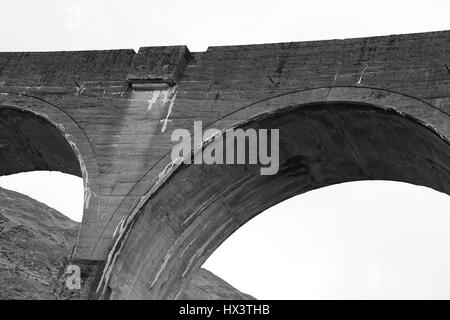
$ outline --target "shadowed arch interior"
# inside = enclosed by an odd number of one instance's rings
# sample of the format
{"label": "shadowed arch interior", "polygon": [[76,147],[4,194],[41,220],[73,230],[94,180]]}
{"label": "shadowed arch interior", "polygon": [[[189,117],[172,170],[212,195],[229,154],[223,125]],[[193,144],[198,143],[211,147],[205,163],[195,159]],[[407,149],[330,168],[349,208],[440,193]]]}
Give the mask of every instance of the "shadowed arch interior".
{"label": "shadowed arch interior", "polygon": [[36,115],[31,112],[7,107],[0,108],[0,175],[8,175],[23,172],[40,170],[57,171],[82,177],[82,175],[77,157],[64,136],[58,129],[45,119]]}
{"label": "shadowed arch interior", "polygon": [[225,239],[246,222],[266,209],[286,199],[308,191],[338,183],[362,180],[385,180],[400,181],[429,187],[450,195],[450,143],[432,129],[420,123],[411,117],[370,105],[350,103],[321,103],[288,107],[244,123],[242,128],[280,129],[280,170],[275,176],[261,176],[258,165],[181,165],[147,202],[135,220],[115,263],[110,283],[112,299],[122,299],[131,298],[170,299],[177,298],[193,273]]}

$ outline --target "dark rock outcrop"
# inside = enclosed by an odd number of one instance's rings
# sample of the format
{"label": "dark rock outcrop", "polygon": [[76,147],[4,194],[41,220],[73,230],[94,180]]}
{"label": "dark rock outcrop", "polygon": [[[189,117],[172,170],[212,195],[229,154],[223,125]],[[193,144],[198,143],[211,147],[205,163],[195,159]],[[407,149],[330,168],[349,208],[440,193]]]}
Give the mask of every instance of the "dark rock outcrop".
{"label": "dark rock outcrop", "polygon": [[[79,223],[72,221],[57,211],[29,197],[19,193],[0,188],[0,299],[58,299],[57,289],[60,285],[61,273],[67,262],[79,229]],[[250,295],[243,294],[221,279],[205,269],[200,269],[183,294],[182,299],[194,300],[199,299],[253,299]]]}
{"label": "dark rock outcrop", "polygon": [[0,299],[54,299],[56,295],[57,280],[59,276],[59,272],[63,270],[73,244],[77,236],[79,224],[67,218],[57,211],[22,194],[0,188]]}

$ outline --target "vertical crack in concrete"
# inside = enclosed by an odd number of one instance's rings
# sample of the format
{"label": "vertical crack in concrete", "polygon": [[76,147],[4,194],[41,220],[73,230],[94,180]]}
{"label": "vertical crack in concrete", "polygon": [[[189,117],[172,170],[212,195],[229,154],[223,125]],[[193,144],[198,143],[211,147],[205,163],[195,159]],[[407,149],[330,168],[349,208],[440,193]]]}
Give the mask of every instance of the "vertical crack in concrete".
{"label": "vertical crack in concrete", "polygon": [[368,66],[367,62],[366,65],[362,71],[361,72],[360,77],[357,83],[355,84],[358,86],[360,86],[362,83],[362,79],[365,72],[368,67]]}
{"label": "vertical crack in concrete", "polygon": [[160,90],[156,90],[152,92],[152,97],[147,101],[148,103],[148,109],[150,112],[153,106],[156,102],[159,96],[160,92]]}
{"label": "vertical crack in concrete", "polygon": [[342,61],[340,59],[337,63],[336,73],[335,73],[332,85],[334,86],[337,80],[339,74],[341,70],[342,65]]}
{"label": "vertical crack in concrete", "polygon": [[165,119],[161,120],[162,125],[161,129],[161,133],[164,133],[167,127],[167,124],[172,113],[173,108],[177,93],[175,92],[174,96],[170,99],[170,104]]}

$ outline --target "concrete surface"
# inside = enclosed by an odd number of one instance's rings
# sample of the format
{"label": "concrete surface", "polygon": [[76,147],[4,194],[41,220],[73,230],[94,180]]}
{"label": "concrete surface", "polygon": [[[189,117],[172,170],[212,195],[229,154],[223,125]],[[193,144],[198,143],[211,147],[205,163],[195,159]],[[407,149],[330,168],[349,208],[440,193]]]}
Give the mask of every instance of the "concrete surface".
{"label": "concrete surface", "polygon": [[[85,283],[86,296],[120,298],[176,298],[192,273],[226,236],[251,216],[286,197],[329,184],[360,179],[391,179],[424,185],[448,193],[450,118],[450,31],[355,39],[222,47],[211,47],[205,52],[191,52],[185,47],[143,47],[136,53],[132,50],[28,53],[0,52],[0,119],[3,123],[0,148],[4,149],[2,173],[39,169],[59,170],[83,176],[85,187],[85,210],[74,261],[85,266],[89,276]],[[178,168],[170,166],[171,132],[177,128],[192,129],[193,120],[202,120],[205,126],[223,129],[238,125],[281,126],[283,134],[283,167],[279,174],[266,181],[260,181],[261,177],[248,177],[253,169],[221,167]],[[126,81],[129,76],[161,78],[175,81],[176,85],[165,90],[149,91],[132,90]],[[225,173],[234,178],[229,190],[241,190],[240,194],[226,195],[213,188]],[[192,232],[212,208],[221,205],[208,227],[194,238]],[[261,189],[262,200],[245,188],[255,184],[272,187],[273,194]],[[180,220],[189,213],[194,217],[184,226]],[[184,174],[186,181],[183,185],[176,179]],[[194,213],[201,209],[206,211],[199,217]],[[189,247],[190,241],[203,244]],[[210,192],[204,195],[205,184]],[[247,213],[237,214],[248,207]]]}

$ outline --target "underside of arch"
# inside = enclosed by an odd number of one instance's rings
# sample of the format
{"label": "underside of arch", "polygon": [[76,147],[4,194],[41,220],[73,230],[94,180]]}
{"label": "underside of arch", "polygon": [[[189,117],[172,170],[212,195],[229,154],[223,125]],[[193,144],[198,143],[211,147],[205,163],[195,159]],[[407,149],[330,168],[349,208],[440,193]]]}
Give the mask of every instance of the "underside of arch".
{"label": "underside of arch", "polygon": [[177,298],[193,273],[225,239],[246,222],[269,207],[298,194],[337,183],[362,180],[385,180],[400,181],[429,187],[450,195],[450,146],[448,141],[433,129],[422,124],[411,117],[402,115],[393,109],[388,110],[365,104],[338,102],[328,102],[287,107],[243,123],[242,128],[280,129],[280,171],[274,176],[261,176],[258,165],[181,165],[156,191],[142,208],[128,231],[115,262],[109,285],[114,299],[125,299],[129,298],[172,299]]}
{"label": "underside of arch", "polygon": [[5,175],[38,170],[58,171],[82,177],[79,161],[72,148],[60,130],[45,119],[31,112],[13,108],[2,107],[0,110],[0,175]]}

